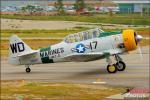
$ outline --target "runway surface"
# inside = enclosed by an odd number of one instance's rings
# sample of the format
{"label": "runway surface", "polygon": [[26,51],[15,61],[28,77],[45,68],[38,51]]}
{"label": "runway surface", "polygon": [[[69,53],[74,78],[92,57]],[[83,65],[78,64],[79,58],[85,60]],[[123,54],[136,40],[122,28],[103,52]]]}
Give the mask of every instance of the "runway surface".
{"label": "runway surface", "polygon": [[7,59],[3,59],[1,63],[1,80],[26,80],[31,81],[54,82],[58,82],[77,83],[98,84],[100,81],[100,83],[114,86],[137,87],[149,87],[149,70],[150,72],[149,65],[149,46],[142,48],[143,56],[143,60],[141,60],[140,56],[137,51],[134,51],[129,54],[125,55],[120,55],[123,59],[127,66],[126,70],[122,72],[118,72],[114,74],[109,74],[106,69],[107,64],[105,59],[91,62],[85,62],[77,63],[73,62],[65,63],[60,63],[35,65],[31,66],[32,72],[30,73],[26,73],[25,71],[25,67],[23,66],[14,66],[10,65],[7,63]]}

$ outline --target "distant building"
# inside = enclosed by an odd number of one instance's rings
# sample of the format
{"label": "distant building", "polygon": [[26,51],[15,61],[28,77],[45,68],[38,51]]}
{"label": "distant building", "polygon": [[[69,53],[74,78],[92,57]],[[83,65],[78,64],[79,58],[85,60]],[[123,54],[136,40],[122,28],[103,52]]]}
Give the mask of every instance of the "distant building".
{"label": "distant building", "polygon": [[121,13],[134,13],[132,12],[138,13],[139,12],[150,13],[150,0],[112,0],[114,3],[118,4],[119,8]]}

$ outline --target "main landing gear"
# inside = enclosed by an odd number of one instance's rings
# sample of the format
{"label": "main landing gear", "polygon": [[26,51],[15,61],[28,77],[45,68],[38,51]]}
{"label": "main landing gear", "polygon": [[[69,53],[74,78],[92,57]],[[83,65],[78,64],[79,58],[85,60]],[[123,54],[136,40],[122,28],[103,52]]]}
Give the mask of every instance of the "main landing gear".
{"label": "main landing gear", "polygon": [[114,56],[116,61],[118,61],[114,64],[112,64],[112,62],[110,58],[108,57],[106,57],[106,62],[108,63],[107,70],[109,73],[116,73],[118,71],[124,71],[126,67],[126,65],[119,56],[120,55],[115,54]]}
{"label": "main landing gear", "polygon": [[26,72],[29,73],[31,72],[31,69],[28,67],[31,65],[25,65],[26,69]]}

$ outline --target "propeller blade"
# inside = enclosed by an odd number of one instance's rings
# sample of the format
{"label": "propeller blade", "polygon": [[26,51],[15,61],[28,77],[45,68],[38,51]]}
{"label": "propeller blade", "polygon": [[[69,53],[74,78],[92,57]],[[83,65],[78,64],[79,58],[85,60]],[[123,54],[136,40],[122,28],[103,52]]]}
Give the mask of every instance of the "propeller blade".
{"label": "propeller blade", "polygon": [[143,37],[143,39],[149,40],[150,38],[150,37]]}
{"label": "propeller blade", "polygon": [[142,51],[140,46],[139,45],[138,49],[140,56],[141,60],[143,60],[143,56]]}

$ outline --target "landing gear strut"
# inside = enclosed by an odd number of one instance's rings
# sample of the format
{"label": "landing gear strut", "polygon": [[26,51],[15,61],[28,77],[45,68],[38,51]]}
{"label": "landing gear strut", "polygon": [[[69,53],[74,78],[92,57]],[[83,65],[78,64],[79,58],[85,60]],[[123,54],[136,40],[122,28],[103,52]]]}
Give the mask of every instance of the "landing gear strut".
{"label": "landing gear strut", "polygon": [[116,64],[118,71],[124,71],[126,67],[125,63],[121,61],[117,62]]}
{"label": "landing gear strut", "polygon": [[116,66],[119,72],[120,71],[124,71],[126,67],[126,65],[119,56],[120,55],[114,55],[116,60],[117,61]]}
{"label": "landing gear strut", "polygon": [[29,73],[31,72],[31,68],[30,70],[29,65],[25,65],[26,69],[26,72]]}
{"label": "landing gear strut", "polygon": [[109,56],[107,57],[106,58],[106,62],[108,63],[107,70],[109,73],[116,73],[118,71],[124,71],[126,67],[126,65],[119,56],[120,55],[115,54],[114,56],[116,61],[117,61],[117,62],[113,64]]}

